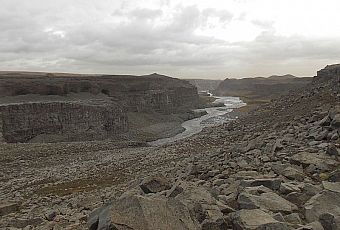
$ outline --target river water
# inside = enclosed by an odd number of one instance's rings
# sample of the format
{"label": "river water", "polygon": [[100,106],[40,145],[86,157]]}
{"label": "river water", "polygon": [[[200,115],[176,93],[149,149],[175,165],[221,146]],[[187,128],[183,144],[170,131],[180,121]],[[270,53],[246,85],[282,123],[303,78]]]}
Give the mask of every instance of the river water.
{"label": "river water", "polygon": [[231,119],[224,115],[230,113],[234,109],[239,108],[246,105],[240,98],[236,97],[214,97],[217,98],[213,103],[220,104],[222,103],[226,106],[222,107],[214,107],[202,109],[197,110],[206,110],[207,114],[198,118],[186,121],[181,124],[185,131],[174,136],[169,138],[159,139],[148,143],[153,146],[158,146],[176,141],[182,139],[189,137],[202,131],[203,128],[223,124]]}

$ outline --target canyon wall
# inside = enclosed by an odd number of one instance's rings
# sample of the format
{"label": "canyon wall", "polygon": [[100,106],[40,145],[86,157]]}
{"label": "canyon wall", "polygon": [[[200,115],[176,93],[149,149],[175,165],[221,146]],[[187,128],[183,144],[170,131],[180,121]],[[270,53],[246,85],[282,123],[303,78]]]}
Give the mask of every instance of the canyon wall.
{"label": "canyon wall", "polygon": [[56,74],[19,72],[0,72],[0,121],[0,139],[3,138],[7,142],[17,142],[40,141],[44,142],[57,141],[72,141],[99,140],[113,137],[125,133],[129,130],[126,112],[144,112],[169,114],[186,112],[198,106],[197,88],[185,81],[156,74],[142,76],[94,75]]}
{"label": "canyon wall", "polygon": [[81,75],[59,74],[33,73],[26,73],[8,72],[0,74],[0,96],[12,96],[32,94],[47,95],[66,95],[70,93],[76,93],[87,92],[93,94],[105,94],[115,101],[121,104],[130,111],[139,112],[144,112],[153,111],[163,113],[175,113],[194,108],[198,106],[198,96],[196,87],[185,81],[156,74],[142,76],[120,75]]}
{"label": "canyon wall", "polygon": [[4,140],[9,143],[16,142],[27,142],[40,136],[42,139],[46,138],[51,142],[51,137],[57,141],[71,141],[101,139],[109,138],[128,131],[127,116],[121,107],[117,105],[95,105],[78,103],[60,102],[45,102],[43,103],[31,103],[17,104],[1,105],[0,109],[2,128],[2,135]]}
{"label": "canyon wall", "polygon": [[311,82],[313,78],[309,77],[300,78],[290,75],[286,75],[282,76],[273,76],[266,78],[260,77],[254,78],[232,79],[225,79],[218,87],[215,92],[216,95],[233,96],[238,96],[250,98],[259,98],[257,99],[265,98],[267,99],[274,98],[289,92],[291,90],[302,88]]}

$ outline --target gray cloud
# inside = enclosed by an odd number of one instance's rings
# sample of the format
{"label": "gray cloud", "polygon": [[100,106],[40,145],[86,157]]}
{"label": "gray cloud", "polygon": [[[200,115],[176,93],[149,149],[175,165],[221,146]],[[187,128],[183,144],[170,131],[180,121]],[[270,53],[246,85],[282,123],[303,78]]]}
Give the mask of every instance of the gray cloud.
{"label": "gray cloud", "polygon": [[[340,50],[337,39],[313,39],[300,36],[292,36],[286,37],[276,35],[271,22],[256,20],[252,22],[265,31],[253,41],[232,43],[209,36],[198,35],[195,31],[199,28],[209,27],[209,18],[217,19],[219,23],[227,25],[234,20],[238,20],[232,13],[226,10],[218,10],[210,8],[200,9],[196,6],[177,6],[169,17],[161,8],[155,9],[137,7],[133,9],[120,8],[110,12],[103,12],[103,8],[76,8],[82,6],[82,2],[72,1],[75,5],[68,7],[66,1],[63,9],[61,3],[55,4],[51,1],[44,2],[35,0],[20,7],[16,7],[19,1],[11,0],[6,2],[0,10],[0,69],[5,70],[31,70],[72,72],[123,73],[141,74],[153,72],[158,72],[179,77],[197,77],[214,78],[256,76],[285,73],[291,73],[301,75],[311,75],[316,69],[336,60]],[[158,23],[166,17],[170,18],[164,23]]]}

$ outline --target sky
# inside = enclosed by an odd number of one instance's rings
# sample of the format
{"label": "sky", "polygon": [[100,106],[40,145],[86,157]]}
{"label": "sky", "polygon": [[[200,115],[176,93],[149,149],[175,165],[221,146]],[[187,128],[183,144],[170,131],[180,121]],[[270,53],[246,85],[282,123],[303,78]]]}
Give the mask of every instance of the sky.
{"label": "sky", "polygon": [[0,0],[0,70],[88,73],[129,74],[143,75],[155,72],[179,78],[194,78],[217,79],[251,77],[290,74],[298,76],[314,76],[318,70],[329,64],[340,63],[340,0],[181,0]]}

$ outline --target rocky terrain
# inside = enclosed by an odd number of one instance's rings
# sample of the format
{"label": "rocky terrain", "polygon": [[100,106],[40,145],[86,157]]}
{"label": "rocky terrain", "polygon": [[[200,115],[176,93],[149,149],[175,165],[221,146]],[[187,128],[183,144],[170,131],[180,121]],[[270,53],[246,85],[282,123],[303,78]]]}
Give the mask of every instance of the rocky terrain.
{"label": "rocky terrain", "polygon": [[109,142],[85,142],[46,144],[1,144],[0,207],[0,225],[4,229],[148,229],[202,229],[206,230],[225,229],[293,229],[334,230],[340,228],[340,66],[334,65],[319,71],[311,84],[265,104],[233,121],[218,127],[207,128],[200,133],[190,138],[181,140],[176,143],[158,147],[141,147]]}
{"label": "rocky terrain", "polygon": [[252,78],[234,79],[230,79],[228,78],[221,82],[214,92],[214,94],[224,96],[238,96],[246,98],[255,99],[271,99],[287,93],[291,90],[295,90],[301,88],[305,86],[313,80],[309,77],[297,77],[288,74],[281,76],[274,75],[267,78],[261,77]]}
{"label": "rocky terrain", "polygon": [[[141,76],[95,75],[82,75],[54,73],[12,72],[0,72],[0,116],[2,123],[0,132],[6,142],[37,142],[80,141],[109,139],[113,140],[124,135],[131,139],[151,139],[181,132],[180,123],[192,116],[190,111],[198,106],[199,101],[196,87],[185,81],[156,74]],[[140,126],[136,131],[134,124],[138,122],[142,124],[155,122],[158,123],[158,128]],[[135,121],[136,114],[145,118],[144,122]],[[145,138],[148,129],[153,131],[154,135]],[[169,114],[178,114],[173,116]]]}

